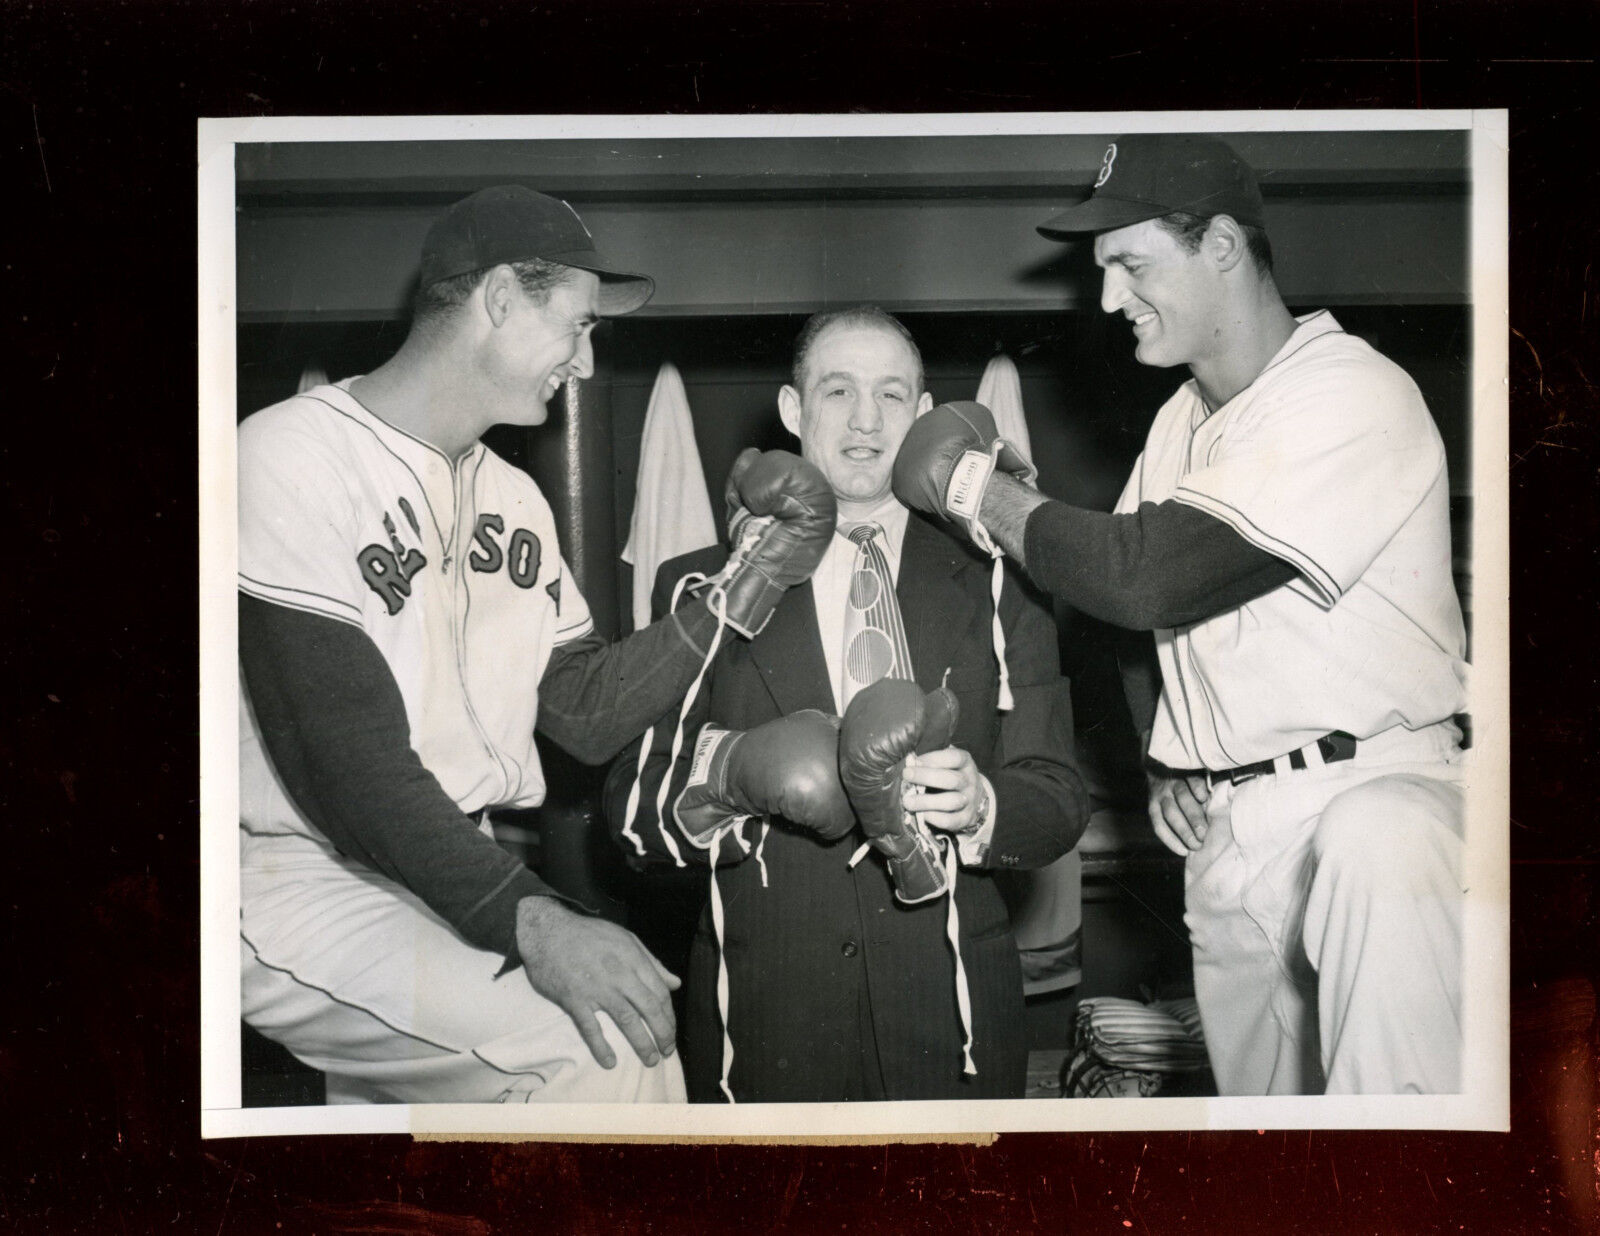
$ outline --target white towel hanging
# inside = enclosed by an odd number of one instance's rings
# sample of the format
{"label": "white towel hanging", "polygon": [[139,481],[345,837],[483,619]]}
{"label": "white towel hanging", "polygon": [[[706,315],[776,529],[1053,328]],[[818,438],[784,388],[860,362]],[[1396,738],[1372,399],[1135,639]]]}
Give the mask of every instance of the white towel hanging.
{"label": "white towel hanging", "polygon": [[1000,436],[1015,447],[1032,463],[1033,455],[1024,413],[1019,374],[1015,364],[1005,353],[998,353],[990,360],[980,382],[976,399],[993,413]]}
{"label": "white towel hanging", "polygon": [[628,541],[620,557],[633,566],[633,622],[635,631],[651,622],[650,601],[657,570],[662,563],[683,553],[715,544],[720,540],[713,519],[684,384],[676,367],[669,360],[661,365],[647,410],[641,440],[635,502]]}

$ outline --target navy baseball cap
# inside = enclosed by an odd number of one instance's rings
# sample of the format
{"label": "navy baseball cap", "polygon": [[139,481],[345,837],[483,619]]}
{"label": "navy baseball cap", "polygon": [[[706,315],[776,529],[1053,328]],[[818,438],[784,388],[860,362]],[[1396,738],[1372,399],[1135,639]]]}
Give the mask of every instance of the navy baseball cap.
{"label": "navy baseball cap", "polygon": [[1136,134],[1117,138],[1107,147],[1090,198],[1056,215],[1037,228],[1041,235],[1054,240],[1070,239],[1079,234],[1110,231],[1179,211],[1205,218],[1225,213],[1244,226],[1265,226],[1262,200],[1255,173],[1225,142],[1203,135]]}
{"label": "navy baseball cap", "polygon": [[637,310],[653,296],[655,284],[649,276],[621,270],[600,256],[586,226],[568,203],[517,184],[483,189],[452,205],[429,229],[422,248],[420,282],[423,288],[444,279],[506,263],[540,259],[596,273],[600,280],[599,312],[603,317],[620,316]]}

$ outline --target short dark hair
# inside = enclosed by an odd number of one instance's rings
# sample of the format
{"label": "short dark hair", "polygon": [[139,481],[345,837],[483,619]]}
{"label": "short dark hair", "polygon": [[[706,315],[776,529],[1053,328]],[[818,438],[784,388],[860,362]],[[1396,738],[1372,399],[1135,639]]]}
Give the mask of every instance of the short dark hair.
{"label": "short dark hair", "polygon": [[[1174,237],[1187,253],[1197,253],[1213,216],[1201,216],[1179,210],[1160,217],[1156,221],[1160,227]],[[1270,241],[1263,227],[1238,223],[1246,239],[1248,254],[1260,275],[1269,277],[1273,272],[1273,259]]]}
{"label": "short dark hair", "polygon": [[913,356],[916,368],[917,395],[925,389],[925,377],[921,353],[909,330],[896,318],[875,305],[866,304],[844,309],[817,313],[807,320],[796,339],[792,364],[791,377],[794,388],[803,393],[805,365],[818,338],[832,326],[877,327],[898,335],[906,342]]}
{"label": "short dark hair", "polygon": [[[440,280],[417,291],[413,306],[412,327],[433,328],[460,309],[493,267],[486,267]],[[540,258],[508,263],[517,276],[522,292],[537,305],[547,303],[553,291],[573,277],[574,268]]]}

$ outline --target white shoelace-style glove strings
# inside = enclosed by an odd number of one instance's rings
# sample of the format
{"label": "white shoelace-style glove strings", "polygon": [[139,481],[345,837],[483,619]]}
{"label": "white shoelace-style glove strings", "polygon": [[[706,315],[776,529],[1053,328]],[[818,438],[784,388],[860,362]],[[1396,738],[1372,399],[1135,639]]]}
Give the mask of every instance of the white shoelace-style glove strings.
{"label": "white shoelace-style glove strings", "polygon": [[[658,828],[664,845],[677,867],[687,866],[666,823],[665,806],[672,782],[672,773],[682,749],[685,719],[699,693],[702,683],[717,653],[726,627],[725,596],[714,590],[708,598],[708,606],[717,619],[717,626],[709,648],[680,708],[671,746],[668,766],[656,799]],[[634,847],[640,857],[646,852],[643,843],[634,827],[641,791],[643,773],[654,741],[655,729],[653,725],[647,730],[642,742],[634,779],[627,802],[621,833]],[[679,580],[673,592],[668,612],[675,612],[686,588],[707,583],[709,578],[699,573],[690,573]]]}
{"label": "white shoelace-style glove strings", "polygon": [[947,908],[946,935],[954,958],[956,1000],[963,1033],[963,1072],[967,1075],[976,1075],[978,1071],[972,1056],[973,1034],[970,990],[960,946],[959,914],[955,897],[958,867],[957,847],[950,837],[941,835],[937,839],[943,848],[945,867],[949,886]]}
{"label": "white shoelace-style glove strings", "polygon": [[1012,448],[1004,439],[996,438],[987,451],[969,450],[963,454],[952,471],[946,490],[947,511],[966,522],[973,542],[993,559],[991,582],[992,611],[992,639],[999,672],[999,711],[1011,711],[1014,707],[1014,698],[1010,687],[1005,638],[1000,615],[1000,602],[1004,577],[1002,561],[1005,552],[993,539],[981,520],[981,506],[990,480],[1001,452]]}
{"label": "white shoelace-style glove strings", "polygon": [[[970,989],[960,945],[960,921],[955,895],[959,865],[958,846],[952,837],[926,825],[920,812],[907,812],[916,825],[927,834],[941,853],[947,884],[946,936],[954,958],[956,1003],[963,1034],[963,1073],[976,1076],[977,1070],[971,1052],[973,1037]],[[847,864],[852,870],[871,849],[870,843],[863,843],[851,856]],[[916,757],[914,753],[907,756],[907,764],[915,764]]]}

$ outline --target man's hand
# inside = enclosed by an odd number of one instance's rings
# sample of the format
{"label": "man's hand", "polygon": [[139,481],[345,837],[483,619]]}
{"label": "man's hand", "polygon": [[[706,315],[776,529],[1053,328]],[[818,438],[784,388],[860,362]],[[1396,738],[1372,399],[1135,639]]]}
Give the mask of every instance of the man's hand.
{"label": "man's hand", "polygon": [[529,896],[518,902],[516,933],[518,950],[529,982],[537,992],[563,1009],[572,1019],[596,1061],[607,1070],[616,1066],[616,1059],[595,1015],[602,1009],[620,1029],[645,1065],[652,1067],[675,1050],[675,1021],[670,995],[682,982],[661,965],[631,932],[604,919],[580,915],[549,896]]}
{"label": "man's hand", "polygon": [[1150,776],[1150,793],[1148,811],[1156,836],[1173,852],[1184,857],[1202,847],[1208,828],[1205,806],[1210,794],[1210,785],[1204,774],[1173,777]]}
{"label": "man's hand", "polygon": [[958,698],[943,686],[925,694],[915,682],[886,678],[862,689],[851,700],[841,724],[838,759],[841,779],[869,844],[886,856],[897,899],[912,905],[947,893],[950,884],[940,861],[940,853],[927,830],[907,814],[904,799],[904,771],[910,755],[947,749],[960,716]]}
{"label": "man's hand", "polygon": [[946,747],[917,756],[914,763],[908,762],[901,775],[905,788],[901,803],[905,810],[921,813],[920,818],[931,827],[950,832],[963,833],[972,830],[977,821],[984,793],[977,767],[970,754],[962,748]]}

